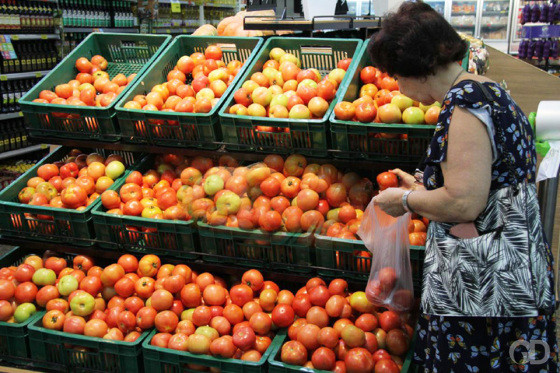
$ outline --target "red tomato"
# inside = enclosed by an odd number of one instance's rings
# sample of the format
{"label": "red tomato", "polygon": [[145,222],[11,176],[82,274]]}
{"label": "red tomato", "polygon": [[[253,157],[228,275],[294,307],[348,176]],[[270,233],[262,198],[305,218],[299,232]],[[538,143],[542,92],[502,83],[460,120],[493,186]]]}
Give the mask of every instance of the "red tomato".
{"label": "red tomato", "polygon": [[281,353],[281,359],[284,363],[303,366],[306,362],[308,356],[306,347],[300,342],[296,341],[289,341],[282,346]]}
{"label": "red tomato", "polygon": [[376,179],[378,184],[381,191],[391,187],[398,187],[398,184],[399,185],[397,176],[394,173],[390,172],[383,172],[383,173],[378,174]]}

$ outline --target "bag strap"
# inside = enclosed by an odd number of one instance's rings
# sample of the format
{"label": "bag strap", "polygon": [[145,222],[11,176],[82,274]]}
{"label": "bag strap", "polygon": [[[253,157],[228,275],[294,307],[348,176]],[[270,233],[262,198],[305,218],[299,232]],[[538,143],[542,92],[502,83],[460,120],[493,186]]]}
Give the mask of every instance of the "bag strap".
{"label": "bag strap", "polygon": [[508,176],[510,184],[514,188],[514,192],[517,193],[518,189],[518,184],[516,178],[514,177],[515,173],[515,168],[511,153],[506,152],[507,147],[504,140],[505,138],[505,134],[503,129],[499,122],[498,113],[504,113],[505,109],[497,102],[489,91],[488,88],[478,81],[472,80],[471,81],[478,86],[483,93],[487,101],[490,105],[491,111],[491,116],[494,123],[494,127],[497,133],[497,143],[501,146],[503,153],[503,159],[508,169]]}

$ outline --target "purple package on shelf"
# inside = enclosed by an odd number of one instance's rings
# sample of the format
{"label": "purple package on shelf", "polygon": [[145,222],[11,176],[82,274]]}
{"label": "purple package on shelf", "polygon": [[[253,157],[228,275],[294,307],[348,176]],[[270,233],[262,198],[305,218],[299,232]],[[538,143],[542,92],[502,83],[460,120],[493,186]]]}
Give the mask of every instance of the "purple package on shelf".
{"label": "purple package on shelf", "polygon": [[523,39],[520,43],[518,49],[518,58],[523,59],[527,56],[526,55],[527,47],[526,49],[527,44],[527,40]]}
{"label": "purple package on shelf", "polygon": [[535,49],[535,53],[534,55],[538,58],[536,59],[541,60],[543,56],[543,50],[544,44],[543,40],[538,40],[536,42]]}
{"label": "purple package on shelf", "polygon": [[521,19],[521,23],[522,25],[530,21],[530,15],[531,9],[530,4],[527,4],[523,7]]}
{"label": "purple package on shelf", "polygon": [[551,4],[549,8],[548,17],[547,15],[547,20],[546,22],[550,23],[554,22],[555,13],[557,8],[558,8],[556,4]]}
{"label": "purple package on shelf", "polygon": [[534,40],[530,40],[532,41],[529,41],[529,44],[527,52],[527,58],[532,59],[534,55],[535,51],[536,43]]}
{"label": "purple package on shelf", "polygon": [[531,10],[531,22],[536,22],[539,20],[540,16],[540,9],[539,5],[535,4],[534,4]]}
{"label": "purple package on shelf", "polygon": [[548,59],[550,54],[551,42],[550,40],[546,40],[543,45],[543,53],[542,55],[543,59]]}
{"label": "purple package on shelf", "polygon": [[549,5],[546,3],[542,5],[541,12],[539,20],[541,22],[547,22],[548,20],[549,9]]}
{"label": "purple package on shelf", "polygon": [[559,47],[558,42],[557,40],[553,40],[551,43],[550,53],[550,57],[555,59],[558,58],[559,54]]}

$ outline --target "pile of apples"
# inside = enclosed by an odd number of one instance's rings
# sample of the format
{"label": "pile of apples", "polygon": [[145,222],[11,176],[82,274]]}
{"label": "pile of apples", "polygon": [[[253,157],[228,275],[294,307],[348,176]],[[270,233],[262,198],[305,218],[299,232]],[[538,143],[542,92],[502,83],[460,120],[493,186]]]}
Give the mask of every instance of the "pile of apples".
{"label": "pile of apples", "polygon": [[[186,310],[181,313],[179,318],[171,311],[160,311],[155,320],[155,326],[159,333],[155,334],[150,343],[155,346],[225,358],[232,358],[250,361],[259,361],[271,343],[277,329],[288,327],[294,322],[295,314],[292,304],[295,295],[287,290],[281,290],[276,283],[264,280],[263,276],[258,270],[252,269],[244,273],[240,282],[228,288],[222,280],[208,273],[200,274],[194,282],[184,285],[178,294]],[[164,321],[158,320],[159,316]]]}
{"label": "pile of apples", "polygon": [[[236,91],[234,95],[235,104],[228,109],[230,114],[277,118],[306,119],[322,118],[328,109],[330,103],[334,98],[338,88],[351,62],[349,58],[338,61],[337,67],[324,76],[316,69],[312,68],[306,69],[301,69],[301,59],[290,53],[286,53],[282,48],[273,48],[269,54],[270,59],[264,63],[262,72],[255,72],[248,81],[244,82],[241,88]],[[274,131],[275,128],[268,129],[264,127],[264,131]]]}
{"label": "pile of apples", "polygon": [[[95,55],[89,61],[86,57],[81,57],[76,60],[75,65],[78,72],[75,78],[67,83],[57,85],[54,91],[48,90],[41,91],[38,98],[33,100],[33,102],[78,106],[92,106],[105,107],[111,104],[125,88],[137,75],[131,73],[128,77],[120,73],[111,78],[107,72],[108,62],[103,56]],[[67,117],[72,118],[72,114],[60,113],[52,113],[57,117]]]}
{"label": "pile of apples", "polygon": [[337,119],[347,121],[356,121],[364,123],[388,123],[423,124],[436,125],[441,108],[441,105],[437,102],[428,106],[422,104],[414,101],[410,98],[400,93],[398,83],[395,79],[391,77],[372,66],[366,66],[360,72],[360,77],[362,85],[359,92],[359,98],[352,102],[342,101],[335,106],[335,115]]}
{"label": "pile of apples", "polygon": [[327,285],[321,278],[312,278],[296,294],[292,301],[292,306],[297,318],[288,330],[289,341],[285,342],[281,349],[280,358],[282,362],[314,369],[341,372],[367,373],[372,372],[400,372],[403,362],[403,357],[407,353],[413,333],[412,327],[402,321],[399,315],[391,310],[382,312],[369,302],[363,290],[349,294],[346,280],[336,278]]}
{"label": "pile of apples", "polygon": [[[65,161],[46,164],[41,165],[37,170],[37,176],[30,178],[24,188],[18,194],[19,202],[31,205],[73,209],[80,211],[84,209],[92,203],[108,188],[112,185],[114,181],[124,173],[125,167],[123,156],[112,154],[105,158],[100,154],[96,153],[86,154],[77,149],[73,149]],[[50,219],[50,217],[43,217],[38,214],[37,219]]]}
{"label": "pile of apples", "polygon": [[[220,46],[207,46],[204,53],[196,52],[188,56],[182,56],[177,62],[175,67],[167,75],[167,82],[155,85],[147,95],[136,95],[133,100],[125,103],[123,108],[152,111],[208,113],[218,102],[242,67],[242,63],[238,60],[232,60],[227,64],[222,60],[223,54]],[[164,124],[161,120],[157,124]],[[178,124],[174,122],[168,124]]]}

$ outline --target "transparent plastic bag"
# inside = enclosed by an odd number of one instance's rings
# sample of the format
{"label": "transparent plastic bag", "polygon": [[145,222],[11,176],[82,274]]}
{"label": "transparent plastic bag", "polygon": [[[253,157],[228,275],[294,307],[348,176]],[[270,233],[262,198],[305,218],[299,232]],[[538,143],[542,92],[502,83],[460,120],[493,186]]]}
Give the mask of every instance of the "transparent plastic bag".
{"label": "transparent plastic bag", "polygon": [[411,310],[414,304],[414,300],[410,259],[410,248],[408,232],[408,226],[411,217],[409,213],[397,218],[388,215],[375,205],[372,200],[365,211],[361,225],[357,233],[367,248],[372,254],[372,263],[366,291],[367,298],[377,306],[383,307],[398,312],[405,312]]}

